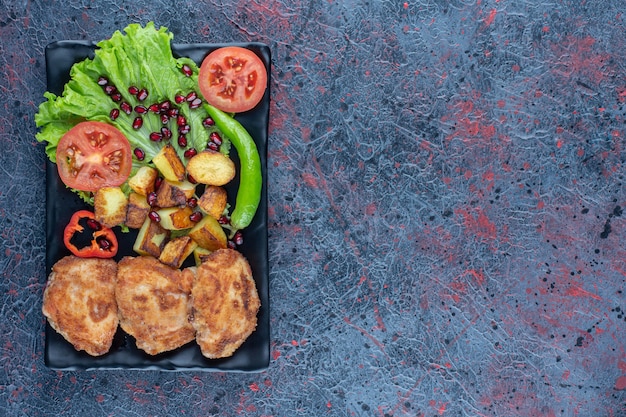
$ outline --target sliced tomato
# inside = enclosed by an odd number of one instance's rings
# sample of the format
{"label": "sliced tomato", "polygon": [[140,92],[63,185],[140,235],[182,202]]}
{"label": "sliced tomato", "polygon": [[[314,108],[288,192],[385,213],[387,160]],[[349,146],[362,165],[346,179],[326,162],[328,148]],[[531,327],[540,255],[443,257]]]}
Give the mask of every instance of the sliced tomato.
{"label": "sliced tomato", "polygon": [[235,113],[247,111],[255,107],[262,99],[266,89],[268,77],[267,71],[263,62],[253,51],[240,47],[230,46],[217,49],[206,56],[201,65],[198,78],[199,89],[208,103],[225,112]]}
{"label": "sliced tomato", "polygon": [[68,187],[83,191],[95,191],[103,187],[112,186],[118,186],[124,183],[130,174],[132,166],[132,154],[129,142],[123,133],[113,126],[104,122],[92,121],[86,121],[78,124],[71,129],[60,139],[56,152],[56,160],[59,174],[61,179]]}

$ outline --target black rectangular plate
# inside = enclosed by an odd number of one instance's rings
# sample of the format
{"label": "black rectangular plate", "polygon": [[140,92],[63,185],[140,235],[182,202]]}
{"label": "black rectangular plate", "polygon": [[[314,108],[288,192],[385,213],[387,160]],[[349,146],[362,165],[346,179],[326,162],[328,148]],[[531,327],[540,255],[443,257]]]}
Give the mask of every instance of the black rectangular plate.
{"label": "black rectangular plate", "polygon": [[[204,357],[195,341],[173,351],[151,356],[136,347],[134,339],[119,328],[109,353],[97,358],[78,351],[50,326],[46,324],[45,364],[52,369],[62,370],[123,369],[175,371],[214,371],[257,372],[266,369],[269,365],[270,332],[269,317],[269,279],[267,233],[267,142],[269,117],[270,51],[269,46],[258,43],[230,44],[199,44],[172,44],[174,57],[187,56],[200,65],[203,58],[214,49],[224,46],[242,46],[255,52],[264,61],[268,74],[268,86],[262,101],[254,109],[236,116],[253,137],[259,150],[262,167],[263,181],[261,201],[255,217],[249,227],[244,230],[244,243],[238,248],[249,261],[256,283],[261,303],[257,328],[237,351],[229,358],[213,360]],[[58,175],[56,165],[47,161],[47,196],[46,204],[47,242],[46,265],[48,275],[54,263],[63,257],[70,254],[63,244],[62,235],[65,226],[74,212],[81,209],[91,209],[62,183]],[[70,69],[74,63],[93,57],[97,44],[89,41],[58,41],[48,45],[45,51],[48,91],[61,95],[64,87],[70,77]],[[124,256],[138,256],[131,250],[138,231],[124,233],[116,229],[119,240],[119,251],[115,259],[119,260]],[[234,201],[239,181],[237,176],[228,187],[229,201]],[[236,165],[240,163],[233,147],[231,155]]]}

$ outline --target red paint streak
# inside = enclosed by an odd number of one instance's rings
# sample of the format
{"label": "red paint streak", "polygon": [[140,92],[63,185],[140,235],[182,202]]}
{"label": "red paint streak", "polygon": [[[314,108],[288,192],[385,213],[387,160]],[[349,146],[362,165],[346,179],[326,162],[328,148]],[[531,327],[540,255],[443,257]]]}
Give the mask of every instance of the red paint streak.
{"label": "red paint streak", "polygon": [[615,389],[618,390],[622,390],[626,389],[626,376],[621,376],[616,380],[615,385]]}
{"label": "red paint streak", "polygon": [[384,353],[385,353],[385,347],[383,343],[378,340],[373,336],[362,328],[358,326],[351,322],[351,321],[348,317],[344,317],[344,322],[357,330],[363,335],[369,339]]}
{"label": "red paint streak", "polygon": [[463,216],[467,234],[472,234],[480,238],[488,240],[495,240],[497,237],[497,229],[494,223],[490,221],[490,220],[481,207],[473,210],[476,213],[472,213],[469,209],[461,209],[457,211]]}
{"label": "red paint streak", "polygon": [[316,179],[312,174],[308,173],[303,173],[302,176],[302,178],[307,185],[312,188],[318,188],[318,184]]}
{"label": "red paint streak", "polygon": [[571,287],[567,289],[566,295],[578,297],[590,297],[597,300],[601,300],[603,299],[599,296],[583,289],[579,287]]}
{"label": "red paint streak", "polygon": [[493,22],[495,19],[497,13],[496,9],[492,9],[490,12],[489,16],[485,19],[484,24],[485,22],[485,26],[490,26]]}
{"label": "red paint streak", "polygon": [[257,383],[255,382],[254,382],[249,385],[250,390],[254,392],[258,392],[260,389]]}

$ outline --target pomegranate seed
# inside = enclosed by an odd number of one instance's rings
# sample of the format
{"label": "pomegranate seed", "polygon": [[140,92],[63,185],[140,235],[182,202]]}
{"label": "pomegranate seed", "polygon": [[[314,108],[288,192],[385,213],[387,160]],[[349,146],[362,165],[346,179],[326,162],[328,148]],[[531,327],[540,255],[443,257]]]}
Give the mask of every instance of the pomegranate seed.
{"label": "pomegranate seed", "polygon": [[215,125],[215,124],[214,120],[210,117],[208,117],[204,119],[203,122],[202,122],[205,127],[210,127]]}
{"label": "pomegranate seed", "polygon": [[236,244],[232,241],[229,240],[227,243],[228,248],[231,249],[236,249]]}
{"label": "pomegranate seed", "polygon": [[118,102],[122,100],[122,97],[120,93],[118,92],[116,92],[112,94],[111,97],[113,101]]}
{"label": "pomegranate seed", "polygon": [[141,105],[137,105],[136,107],[135,105],[134,111],[139,114],[144,114],[148,112],[148,110],[145,106]]}
{"label": "pomegranate seed", "polygon": [[174,107],[167,110],[166,114],[167,112],[168,117],[173,118],[174,118],[178,117],[179,113],[179,110],[176,108]]}
{"label": "pomegranate seed", "polygon": [[187,140],[186,136],[182,135],[179,135],[178,140],[178,145],[182,148],[186,147],[188,143]]}
{"label": "pomegranate seed", "polygon": [[157,191],[160,187],[163,181],[163,178],[161,177],[157,177],[155,180],[155,188]]}
{"label": "pomegranate seed", "polygon": [[170,109],[171,107],[171,103],[169,100],[165,100],[159,104],[159,107],[161,111],[166,111]]}
{"label": "pomegranate seed", "polygon": [[190,158],[196,155],[197,154],[197,150],[194,148],[190,148],[184,152],[184,157],[189,158]]}
{"label": "pomegranate seed", "polygon": [[147,108],[152,112],[155,113],[160,113],[160,108],[158,103],[155,103],[151,105]]}
{"label": "pomegranate seed", "polygon": [[128,88],[128,92],[131,94],[136,96],[139,92],[139,88],[135,86],[131,86]]}
{"label": "pomegranate seed", "polygon": [[170,129],[166,127],[162,127],[161,130],[161,135],[162,135],[164,139],[169,139],[172,137],[172,133]]}
{"label": "pomegranate seed", "polygon": [[103,86],[103,87],[107,85],[109,81],[108,80],[106,77],[102,76],[100,76],[97,81],[98,85]]}
{"label": "pomegranate seed", "polygon": [[195,180],[195,179],[192,175],[188,174],[187,175],[187,179],[190,183],[195,184],[197,184],[197,180]]}
{"label": "pomegranate seed", "polygon": [[106,250],[110,249],[112,246],[111,242],[107,239],[103,237],[98,237],[96,240],[98,244],[101,249]]}
{"label": "pomegranate seed", "polygon": [[143,120],[142,118],[138,116],[133,120],[132,127],[136,130],[141,128],[143,124]]}
{"label": "pomegranate seed", "polygon": [[198,108],[201,106],[202,102],[203,101],[199,98],[195,98],[190,104],[189,107],[192,109]]}
{"label": "pomegranate seed", "polygon": [[107,95],[111,95],[118,91],[117,90],[115,86],[106,84],[104,87],[104,91]]}
{"label": "pomegranate seed", "polygon": [[218,223],[223,224],[225,225],[230,223],[230,221],[227,216],[222,216],[218,219]]}
{"label": "pomegranate seed", "polygon": [[175,102],[178,104],[180,104],[186,100],[186,97],[180,94],[176,94],[178,95],[175,95]]}
{"label": "pomegranate seed", "polygon": [[93,219],[88,219],[87,222],[86,221],[88,227],[93,230],[97,231],[101,229],[101,225],[97,220]]}
{"label": "pomegranate seed", "polygon": [[151,132],[149,136],[150,140],[157,142],[158,141],[162,140],[163,137],[162,137],[161,133],[157,132]]}
{"label": "pomegranate seed", "polygon": [[138,91],[137,95],[137,99],[140,101],[144,101],[148,96],[148,92],[146,89],[142,89]]}
{"label": "pomegranate seed", "polygon": [[193,91],[191,91],[191,92],[187,94],[185,98],[187,100],[185,101],[191,102],[196,99],[197,99],[197,93]]}
{"label": "pomegranate seed", "polygon": [[150,219],[151,220],[158,223],[159,221],[160,223],[160,218],[159,214],[155,211],[150,211],[148,215],[148,216]]}
{"label": "pomegranate seed", "polygon": [[210,135],[210,139],[217,145],[220,146],[222,143],[222,139],[220,135],[216,132],[212,132]]}
{"label": "pomegranate seed", "polygon": [[217,151],[219,150],[219,146],[214,142],[209,142],[207,145],[207,149],[209,149],[213,151]]}
{"label": "pomegranate seed", "polygon": [[132,111],[132,106],[127,102],[122,102],[120,105],[120,109],[126,113],[128,115],[130,115]]}
{"label": "pomegranate seed", "polygon": [[178,131],[180,135],[181,134],[185,135],[185,134],[189,133],[190,129],[190,127],[189,125],[185,125],[180,127],[179,127]]}
{"label": "pomegranate seed", "polygon": [[149,192],[147,196],[147,202],[151,207],[155,205],[157,200],[157,196],[156,192]]}
{"label": "pomegranate seed", "polygon": [[189,216],[189,219],[194,222],[198,222],[203,219],[202,218],[203,216],[201,212],[197,211],[196,211]]}
{"label": "pomegranate seed", "polygon": [[243,234],[240,232],[242,231],[237,231],[234,236],[233,240],[237,246],[244,244],[243,243]]}
{"label": "pomegranate seed", "polygon": [[135,156],[139,161],[143,161],[145,157],[145,152],[141,149],[139,148],[135,148],[133,152]]}
{"label": "pomegranate seed", "polygon": [[119,117],[120,113],[119,109],[115,108],[110,111],[110,115],[109,115],[111,120],[115,120]]}
{"label": "pomegranate seed", "polygon": [[198,202],[197,198],[193,197],[192,197],[187,200],[187,206],[191,208],[193,208],[197,207],[198,203]]}
{"label": "pomegranate seed", "polygon": [[187,123],[186,118],[182,115],[178,115],[177,118],[177,125],[180,127],[185,126]]}
{"label": "pomegranate seed", "polygon": [[184,64],[181,68],[181,70],[185,76],[189,77],[194,74],[192,70],[191,67],[188,66],[190,65]]}
{"label": "pomegranate seed", "polygon": [[161,113],[163,114],[160,114],[161,123],[163,124],[167,124],[169,120],[169,119],[166,113]]}

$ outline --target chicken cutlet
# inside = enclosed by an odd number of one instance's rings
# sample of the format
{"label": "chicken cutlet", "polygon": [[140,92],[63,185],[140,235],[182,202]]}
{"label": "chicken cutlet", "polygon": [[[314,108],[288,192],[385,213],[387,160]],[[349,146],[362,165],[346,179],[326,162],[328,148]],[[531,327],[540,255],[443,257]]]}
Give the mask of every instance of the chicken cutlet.
{"label": "chicken cutlet", "polygon": [[189,299],[193,277],[192,271],[183,271],[165,265],[155,258],[150,256],[128,257],[121,258],[118,264],[116,295],[120,324],[123,330],[135,338],[137,347],[151,355],[173,350],[195,339],[195,331],[189,320],[191,313],[191,305]]}
{"label": "chicken cutlet", "polygon": [[83,350],[91,356],[102,356],[110,350],[118,325],[118,319],[115,295],[115,283],[117,271],[117,264],[113,259],[81,258],[71,255],[61,259],[53,265],[44,293],[42,311],[53,329],[60,334],[79,351]]}
{"label": "chicken cutlet", "polygon": [[196,330],[196,340],[204,356],[211,359],[229,357],[238,349],[255,329],[257,324],[257,316],[260,306],[260,301],[249,263],[241,253],[232,249],[221,249],[211,253],[196,269],[191,295],[193,314],[192,324]]}

